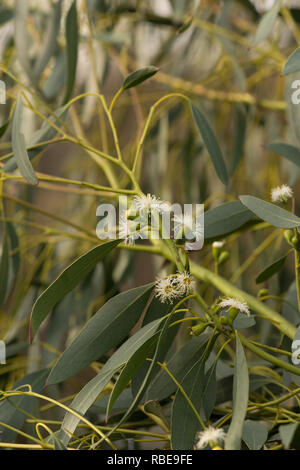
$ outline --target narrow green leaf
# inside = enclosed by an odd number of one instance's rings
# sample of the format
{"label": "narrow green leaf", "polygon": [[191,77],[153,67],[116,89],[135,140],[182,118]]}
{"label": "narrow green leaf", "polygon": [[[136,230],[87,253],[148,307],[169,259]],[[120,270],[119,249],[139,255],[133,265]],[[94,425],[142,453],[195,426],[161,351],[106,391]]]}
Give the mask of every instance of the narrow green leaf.
{"label": "narrow green leaf", "polygon": [[243,348],[237,333],[236,336],[236,351],[235,366],[233,388],[233,411],[231,423],[225,440],[225,450],[240,450],[244,422],[246,415],[248,403],[249,389],[249,378],[247,362]]}
{"label": "narrow green leaf", "polygon": [[66,38],[67,52],[66,50],[67,58],[67,77],[66,92],[64,100],[64,103],[67,103],[71,97],[75,82],[76,77],[76,73],[78,58],[79,32],[78,27],[78,20],[77,7],[76,0],[74,0],[70,9],[67,15],[66,24]]}
{"label": "narrow green leaf", "polygon": [[90,251],[81,257],[68,267],[42,294],[35,303],[31,314],[30,325],[30,332],[32,337],[34,336],[42,323],[53,308],[59,302],[83,280],[103,258],[115,248],[122,240],[114,240],[99,246]]}
{"label": "narrow green leaf", "polygon": [[[208,335],[204,334],[200,336],[193,338],[186,344],[180,348],[178,352],[167,361],[167,367],[179,383],[181,383],[186,373],[202,356],[209,339]],[[161,370],[150,385],[146,395],[146,400],[164,400],[176,392],[177,386],[170,377],[164,370]]]}
{"label": "narrow green leaf", "polygon": [[[136,396],[151,366],[152,370],[151,381],[159,373],[161,369],[159,365],[157,364],[158,362],[162,363],[171,347],[177,335],[179,329],[182,323],[178,323],[177,325],[167,331],[164,337],[163,344],[160,344],[160,348],[159,355],[157,358],[156,364],[153,366],[151,362],[147,361],[142,366],[132,379],[131,387],[133,396]],[[166,315],[172,311],[172,305],[164,304],[163,306],[161,303],[159,310],[161,312],[160,316],[152,318],[151,321],[155,319]],[[173,315],[173,322],[180,322],[184,315],[181,311],[178,313]],[[152,301],[147,314],[148,314],[153,304],[159,305],[159,300],[157,304],[157,299],[154,299],[154,302]],[[144,319],[148,321],[149,317]]]}
{"label": "narrow green leaf", "polygon": [[254,38],[253,45],[255,46],[267,38],[272,31],[274,27],[281,5],[281,0],[276,0],[273,6],[268,12],[264,14],[260,22]]}
{"label": "narrow green leaf", "polygon": [[2,252],[0,262],[0,308],[2,307],[5,301],[7,293],[8,282],[9,274],[9,240],[7,231],[7,227],[5,226],[3,233],[2,248]]}
{"label": "narrow green leaf", "polygon": [[235,172],[243,156],[246,135],[247,123],[247,113],[245,108],[241,106],[237,106],[235,118],[235,132],[232,163],[231,166],[231,171],[233,175]]}
{"label": "narrow green leaf", "polygon": [[242,437],[247,446],[251,450],[260,450],[263,446],[267,440],[268,436],[268,432],[265,425],[261,423],[254,421],[246,420],[244,423],[243,432]]}
{"label": "narrow green leaf", "polygon": [[144,68],[143,68],[136,71],[129,75],[124,81],[122,88],[123,90],[127,90],[133,87],[135,87],[147,80],[156,74],[159,70],[159,69],[153,66],[149,66]]}
{"label": "narrow green leaf", "polygon": [[186,395],[198,413],[197,415],[191,405],[183,394],[179,388],[176,394],[172,407],[171,430],[171,442],[173,450],[192,450],[194,446],[195,438],[197,432],[202,429],[201,422],[198,415],[199,415],[203,422],[206,418],[206,412],[210,415],[210,407],[211,403],[207,403],[208,406],[206,410],[203,405],[203,400],[209,390],[212,392],[212,400],[215,401],[215,393],[213,389],[214,376],[211,369],[206,375],[205,368],[206,363],[217,338],[216,334],[207,349],[206,347],[200,358],[186,374],[180,384]]}
{"label": "narrow green leaf", "polygon": [[261,272],[256,278],[256,284],[258,284],[266,281],[281,270],[283,267],[285,263],[287,257],[289,253],[284,256],[270,265]]}
{"label": "narrow green leaf", "polygon": [[13,253],[11,256],[14,273],[15,276],[17,276],[19,270],[20,262],[19,240],[15,229],[12,223],[9,222],[6,224],[8,236],[10,241],[10,248]]}
{"label": "narrow green leaf", "polygon": [[[147,325],[141,329],[133,336],[128,339],[113,355],[106,363],[97,376],[90,380],[74,399],[70,407],[79,413],[84,415],[97,398],[103,389],[113,376],[122,366],[126,364],[135,352],[146,342],[155,335],[158,337],[159,333],[157,330],[162,320],[160,319]],[[71,437],[70,433],[74,433],[80,421],[80,419],[70,413],[67,413],[63,421],[63,422],[59,437],[65,445],[67,445]]]}
{"label": "narrow green leaf", "polygon": [[0,128],[0,138],[2,138],[8,128],[8,127],[10,123],[10,121],[9,120],[5,122]]}
{"label": "narrow green leaf", "polygon": [[57,46],[57,39],[59,34],[60,28],[61,12],[62,0],[57,0],[59,1],[52,6],[52,11],[49,17],[48,23],[43,46],[40,55],[35,64],[33,70],[34,78],[39,79],[49,61],[54,54]]}
{"label": "narrow green leaf", "polygon": [[36,177],[32,166],[30,162],[28,154],[26,148],[26,144],[24,136],[21,131],[22,111],[23,108],[21,96],[19,95],[15,108],[14,113],[12,125],[12,147],[15,159],[18,167],[23,177],[32,185],[38,184],[38,181]]}
{"label": "narrow green leaf", "polygon": [[136,323],[142,314],[146,306],[153,289],[153,283],[119,294],[108,301],[91,319],[85,326],[67,349],[61,356],[52,370],[48,380],[49,385],[61,382],[77,373],[94,361],[100,358],[110,350],[124,340]]}
{"label": "narrow green leaf", "polygon": [[[202,429],[202,427],[194,411],[180,390],[178,390],[175,397],[172,409],[171,433],[172,450],[192,450],[194,446],[195,438],[197,432]],[[182,387],[197,411],[200,415],[201,409],[201,397],[203,394],[205,386],[205,371],[202,357],[185,376],[181,384]]]}
{"label": "narrow green leaf", "polygon": [[284,66],[283,73],[283,75],[286,75],[297,72],[300,70],[300,48],[297,48],[289,57],[287,61]]}
{"label": "narrow green leaf", "polygon": [[228,175],[227,170],[221,149],[211,128],[203,114],[200,111],[193,103],[192,106],[192,113],[196,124],[205,144],[214,166],[217,174],[220,179],[224,185],[228,185]]}
{"label": "narrow green leaf", "polygon": [[282,425],[279,428],[279,430],[282,441],[283,444],[286,449],[290,449],[291,448],[296,450],[300,450],[300,427],[299,423],[290,423],[292,424]]}
{"label": "narrow green leaf", "polygon": [[27,25],[27,21],[29,10],[29,0],[15,0],[15,13],[14,17],[15,23],[15,33],[14,37],[15,41],[18,59],[23,69],[31,80],[33,79],[32,69],[29,57],[29,45]]}
{"label": "narrow green leaf", "polygon": [[[34,146],[38,144],[52,139],[56,136],[57,132],[46,120],[38,131],[36,131],[32,136],[29,143],[29,147]],[[13,157],[4,165],[3,170],[5,173],[14,171],[17,167],[17,165],[15,157]],[[60,108],[55,111],[55,115],[59,120],[63,120],[67,113],[68,106],[67,105]],[[40,153],[43,147],[39,147],[28,151],[28,156],[30,161]],[[51,116],[47,119],[52,122],[56,124],[59,128],[61,124],[55,117]]]}
{"label": "narrow green leaf", "polygon": [[228,202],[215,208],[208,210],[204,215],[204,224],[205,240],[212,240],[230,234],[239,229],[247,223],[255,220],[254,214],[239,201]]}
{"label": "narrow green leaf", "polygon": [[284,157],[295,164],[300,167],[300,151],[298,148],[288,144],[280,143],[273,143],[275,144],[271,144],[266,147],[268,150]]}
{"label": "narrow green leaf", "polygon": [[252,196],[240,196],[239,200],[240,199],[243,205],[244,205],[258,217],[273,226],[280,228],[291,229],[300,226],[300,218],[289,212],[281,208],[276,205]]}
{"label": "narrow green leaf", "polygon": [[120,375],[114,387],[110,397],[107,409],[107,417],[109,416],[112,409],[115,403],[121,394],[128,385],[133,376],[138,370],[147,358],[153,349],[155,345],[155,338],[151,338],[138,349],[133,355],[127,363]]}

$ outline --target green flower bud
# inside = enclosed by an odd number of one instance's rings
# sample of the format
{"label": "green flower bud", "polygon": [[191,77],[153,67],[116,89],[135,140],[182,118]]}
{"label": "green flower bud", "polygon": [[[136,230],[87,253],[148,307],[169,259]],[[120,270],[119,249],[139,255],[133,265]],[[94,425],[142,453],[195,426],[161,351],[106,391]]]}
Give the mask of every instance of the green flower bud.
{"label": "green flower bud", "polygon": [[284,233],[284,237],[286,240],[288,244],[292,245],[292,239],[294,235],[294,232],[291,230],[285,230]]}
{"label": "green flower bud", "polygon": [[229,323],[228,318],[225,316],[221,316],[219,319],[221,324],[224,325],[228,325]]}
{"label": "green flower bud", "polygon": [[191,335],[198,336],[203,333],[206,329],[208,325],[209,324],[203,323],[199,323],[191,328]]}
{"label": "green flower bud", "polygon": [[299,237],[298,235],[294,235],[291,240],[291,243],[294,249],[298,251],[300,251],[300,242]]}
{"label": "green flower bud", "polygon": [[261,289],[258,293],[258,295],[257,295],[259,299],[260,299],[268,295],[269,295],[269,293],[268,289]]}
{"label": "green flower bud", "polygon": [[224,251],[224,253],[223,251],[219,257],[218,261],[218,265],[220,266],[226,262],[230,257],[230,255],[228,251]]}
{"label": "green flower bud", "polygon": [[239,310],[235,308],[230,308],[228,314],[230,323],[233,324],[233,323],[237,316],[239,312]]}

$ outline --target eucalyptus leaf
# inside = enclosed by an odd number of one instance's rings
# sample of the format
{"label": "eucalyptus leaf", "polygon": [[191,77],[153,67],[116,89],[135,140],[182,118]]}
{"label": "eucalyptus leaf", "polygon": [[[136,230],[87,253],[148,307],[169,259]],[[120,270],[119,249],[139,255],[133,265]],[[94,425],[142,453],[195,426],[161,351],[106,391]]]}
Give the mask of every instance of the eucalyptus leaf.
{"label": "eucalyptus leaf", "polygon": [[263,16],[260,22],[258,27],[254,38],[253,45],[255,46],[264,40],[269,36],[273,29],[281,6],[281,0],[276,0],[274,4],[270,10],[266,13]]}
{"label": "eucalyptus leaf", "polygon": [[296,147],[288,144],[282,143],[274,143],[272,144],[271,144],[266,147],[268,150],[284,157],[295,164],[300,167],[300,150]]}
{"label": "eucalyptus leaf", "polygon": [[[103,389],[116,372],[127,363],[134,353],[145,343],[154,336],[158,337],[158,328],[162,320],[159,319],[147,325],[141,329],[134,335],[127,340],[113,355],[106,363],[97,376],[85,385],[72,402],[70,407],[79,413],[84,415],[97,398]],[[60,431],[59,437],[65,445],[67,445],[71,437],[70,433],[74,433],[81,419],[67,412]]]}
{"label": "eucalyptus leaf", "polygon": [[299,423],[290,423],[292,424],[282,425],[279,428],[280,436],[282,440],[284,447],[288,449],[291,448],[296,450],[300,450],[300,427]]}
{"label": "eucalyptus leaf", "polygon": [[5,122],[0,128],[0,138],[2,138],[8,128],[8,127],[10,123],[10,121],[9,120]]}
{"label": "eucalyptus leaf", "polygon": [[62,0],[58,0],[52,7],[52,11],[49,17],[47,28],[45,35],[44,43],[39,57],[36,62],[33,69],[33,73],[35,78],[39,79],[41,75],[48,63],[51,58],[54,54],[56,49],[57,43],[57,38],[59,34],[61,14]]}
{"label": "eucalyptus leaf", "polygon": [[291,229],[300,226],[300,218],[289,212],[273,204],[252,196],[240,196],[240,199],[243,205],[245,206],[257,216],[269,224],[279,228]]}
{"label": "eucalyptus leaf", "polygon": [[282,269],[289,253],[284,256],[270,265],[261,272],[256,278],[256,284],[258,284],[264,282],[268,280]]}
{"label": "eucalyptus leaf", "polygon": [[121,240],[115,240],[96,247],[78,259],[59,275],[59,276],[41,295],[34,304],[30,321],[30,327],[31,337],[33,337],[37,332],[41,324],[53,308],[88,275],[101,260],[120,244]]}
{"label": "eucalyptus leaf", "polygon": [[[175,397],[172,409],[171,434],[172,450],[192,450],[194,447],[196,433],[202,429],[201,423],[200,423],[196,414],[180,390],[178,390]],[[205,386],[205,372],[203,360],[201,358],[185,376],[181,384],[182,387],[189,399],[199,414],[201,413],[201,397],[203,394]]]}
{"label": "eucalyptus leaf", "polygon": [[2,248],[2,252],[0,260],[0,310],[3,305],[5,301],[7,293],[9,274],[9,251],[10,247],[6,224],[3,233]]}
{"label": "eucalyptus leaf", "polygon": [[34,185],[38,185],[38,180],[35,174],[26,149],[26,144],[24,136],[21,131],[22,113],[23,107],[21,95],[19,95],[15,108],[13,117],[12,128],[12,147],[16,163],[23,177],[27,180],[29,184]]}
{"label": "eucalyptus leaf", "polygon": [[74,375],[92,362],[100,358],[110,350],[124,340],[136,323],[142,314],[146,306],[153,289],[153,283],[119,294],[108,301],[91,319],[85,326],[67,349],[61,356],[52,370],[48,380],[48,384],[53,384],[58,383]]}
{"label": "eucalyptus leaf", "polygon": [[214,166],[217,174],[219,178],[224,185],[227,185],[229,181],[228,178],[228,174],[224,159],[220,147],[216,138],[212,130],[205,117],[199,109],[192,103],[192,113],[196,124],[199,131],[202,136],[204,143],[205,144]]}
{"label": "eucalyptus leaf", "polygon": [[122,88],[123,90],[127,90],[133,87],[135,87],[147,80],[156,74],[159,70],[157,67],[152,66],[148,66],[148,67],[143,68],[136,71],[129,75],[124,81]]}
{"label": "eucalyptus leaf", "polygon": [[297,72],[300,70],[300,62],[299,64],[300,58],[300,48],[297,48],[289,57],[287,61],[284,66],[283,73],[283,75],[286,75]]}
{"label": "eucalyptus leaf", "polygon": [[244,423],[242,437],[247,446],[251,450],[260,450],[266,442],[268,437],[268,433],[267,429],[265,425],[256,421],[246,420]]}
{"label": "eucalyptus leaf", "polygon": [[205,240],[213,240],[230,234],[241,228],[247,223],[255,220],[254,214],[239,201],[234,201],[232,202],[226,203],[209,210],[204,215],[204,232]]}
{"label": "eucalyptus leaf", "polygon": [[[0,406],[0,421],[13,427],[18,430],[22,430],[25,421],[27,417],[25,413],[31,413],[38,399],[28,396],[22,396],[12,397],[8,400],[1,401]],[[23,386],[30,385],[34,393],[41,393],[45,384],[46,378],[50,370],[45,369],[26,375],[13,386],[12,390],[16,390],[21,388],[25,391],[29,390]],[[17,435],[15,431],[4,428],[1,438],[1,442],[12,442],[16,439]]]}
{"label": "eucalyptus leaf", "polygon": [[225,441],[225,450],[240,450],[244,423],[247,411],[249,391],[249,379],[247,362],[243,348],[240,340],[238,334],[236,334],[236,349],[235,366],[233,388],[233,411],[231,423],[228,430]]}
{"label": "eucalyptus leaf", "polygon": [[[191,369],[194,363],[198,361],[202,356],[208,341],[209,341],[209,335],[204,334],[197,337],[193,338],[186,344],[181,347],[167,362],[167,368],[177,380],[181,383],[185,375],[187,370]],[[178,388],[167,372],[161,369],[159,373],[150,385],[146,395],[146,400],[163,400],[175,393]]]}
{"label": "eucalyptus leaf", "polygon": [[[32,136],[29,143],[29,147],[31,146],[35,146],[40,143],[53,139],[57,135],[57,130],[50,125],[46,120],[42,125]],[[66,117],[68,106],[66,105],[56,110],[53,117],[52,115],[47,119],[54,124],[60,128],[62,120]],[[12,172],[18,167],[15,157],[13,157],[7,161],[3,168],[3,172]],[[28,151],[28,156],[30,161],[38,155],[41,151],[43,147],[38,147]]]}
{"label": "eucalyptus leaf", "polygon": [[67,75],[66,92],[64,100],[64,104],[68,102],[72,94],[75,82],[78,57],[79,37],[78,22],[77,5],[76,0],[74,0],[67,15],[66,22],[66,37],[67,53]]}

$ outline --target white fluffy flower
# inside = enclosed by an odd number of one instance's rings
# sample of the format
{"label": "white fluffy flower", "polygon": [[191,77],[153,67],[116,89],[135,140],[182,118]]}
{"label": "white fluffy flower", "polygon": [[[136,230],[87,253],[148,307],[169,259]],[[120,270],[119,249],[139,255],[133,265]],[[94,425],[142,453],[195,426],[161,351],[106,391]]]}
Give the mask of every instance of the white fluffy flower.
{"label": "white fluffy flower", "polygon": [[248,315],[246,316],[250,316],[250,311],[248,306],[246,302],[242,302],[236,299],[232,298],[227,298],[229,299],[224,299],[219,303],[219,307],[225,309],[230,310],[228,309],[233,308],[239,310],[239,312]]}
{"label": "white fluffy flower", "polygon": [[292,188],[287,185],[283,185],[272,189],[271,194],[271,198],[272,202],[285,202],[293,196],[293,192]]}
{"label": "white fluffy flower", "polygon": [[149,194],[146,196],[136,196],[134,199],[134,204],[138,211],[140,212],[144,212],[150,213],[151,211],[162,212],[164,207],[165,203],[155,196]]}
{"label": "white fluffy flower", "polygon": [[178,299],[181,295],[181,291],[179,290],[174,276],[169,276],[165,278],[159,278],[157,279],[155,288],[156,296],[162,303],[170,302],[171,304],[177,297]]}
{"label": "white fluffy flower", "polygon": [[217,429],[211,426],[209,427],[203,431],[199,432],[196,437],[197,440],[195,444],[195,448],[196,450],[200,450],[205,448],[209,445],[212,447],[216,446],[222,442],[224,441],[226,435],[223,429]]}
{"label": "white fluffy flower", "polygon": [[195,281],[190,274],[186,271],[177,275],[174,281],[175,282],[178,289],[181,293],[182,295],[186,294],[190,294],[195,288],[196,283],[195,282]]}

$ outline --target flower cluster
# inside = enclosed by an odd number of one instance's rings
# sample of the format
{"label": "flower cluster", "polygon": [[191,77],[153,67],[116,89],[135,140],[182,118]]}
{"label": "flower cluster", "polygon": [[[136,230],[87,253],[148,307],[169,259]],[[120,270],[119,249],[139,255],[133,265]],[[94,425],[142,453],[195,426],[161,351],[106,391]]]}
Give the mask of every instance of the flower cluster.
{"label": "flower cluster", "polygon": [[175,274],[177,275],[157,279],[155,288],[156,296],[162,303],[167,303],[165,302],[173,303],[173,301],[191,293],[195,288],[195,281],[189,273],[185,271],[186,272]]}

